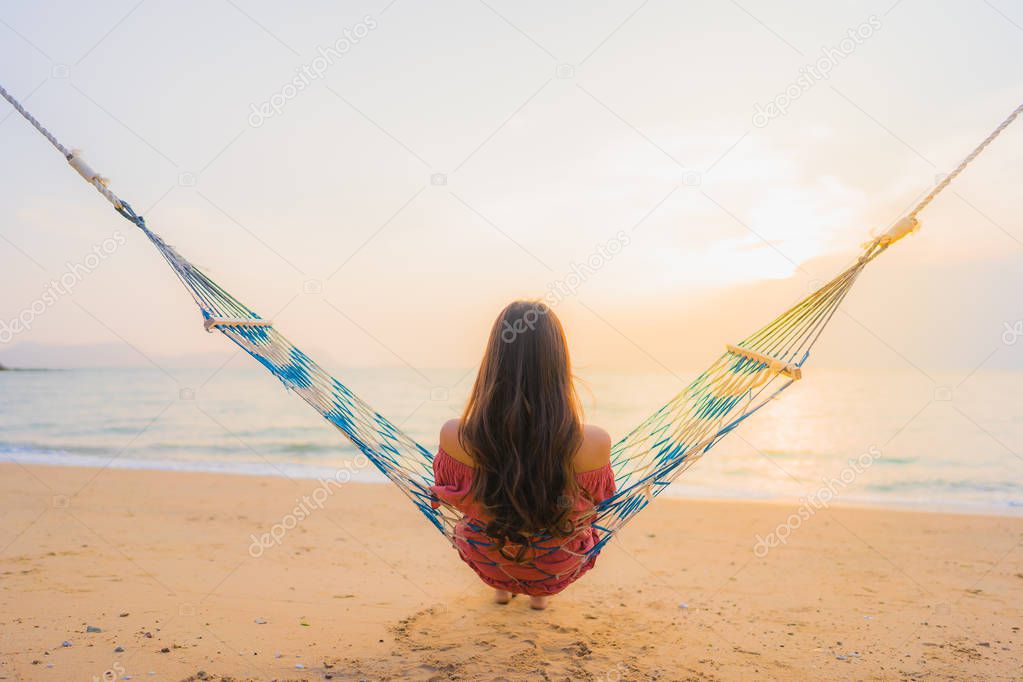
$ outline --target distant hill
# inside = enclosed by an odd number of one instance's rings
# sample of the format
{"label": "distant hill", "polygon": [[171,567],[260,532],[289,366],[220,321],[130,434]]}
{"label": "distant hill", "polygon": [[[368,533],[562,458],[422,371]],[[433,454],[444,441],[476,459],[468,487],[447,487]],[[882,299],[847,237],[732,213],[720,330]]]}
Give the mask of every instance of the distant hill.
{"label": "distant hill", "polygon": [[[122,343],[75,345],[54,345],[31,342],[23,342],[8,348],[0,348],[1,369],[47,369],[148,367],[153,365],[148,358],[130,346]],[[152,361],[163,367],[172,368],[218,367],[236,350],[226,343],[222,352],[176,356],[153,356]]]}

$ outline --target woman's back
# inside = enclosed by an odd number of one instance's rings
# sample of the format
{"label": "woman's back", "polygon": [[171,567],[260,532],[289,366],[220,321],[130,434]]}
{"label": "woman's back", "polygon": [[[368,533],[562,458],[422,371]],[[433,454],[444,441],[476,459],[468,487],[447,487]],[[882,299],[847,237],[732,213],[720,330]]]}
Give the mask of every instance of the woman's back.
{"label": "woman's back", "polygon": [[589,515],[595,505],[615,493],[614,477],[610,465],[610,436],[599,427],[586,426],[582,445],[573,458],[576,468],[574,497],[563,497],[573,530],[565,536],[544,538],[531,537],[525,545],[500,545],[485,533],[489,519],[486,510],[472,495],[472,482],[477,472],[472,457],[458,443],[459,420],[451,420],[441,429],[441,443],[433,465],[435,481],[432,492],[438,500],[459,510],[464,516],[455,528],[453,541],[462,559],[473,568],[482,581],[501,592],[542,597],[557,594],[594,566],[596,555],[591,552],[598,540],[595,530],[590,526]]}
{"label": "woman's back", "polygon": [[[581,445],[572,457],[575,472],[580,473],[598,469],[608,464],[610,460],[611,438],[607,431],[595,425],[585,424],[583,428],[583,436]],[[463,447],[460,440],[461,419],[450,419],[442,426],[440,434],[440,446],[448,455],[462,463],[475,468],[473,457]]]}
{"label": "woman's back", "polygon": [[542,596],[557,593],[594,564],[597,536],[590,523],[593,506],[613,494],[614,482],[610,467],[610,436],[600,428],[583,424],[564,331],[554,311],[540,301],[515,301],[504,308],[493,325],[477,376],[461,419],[448,421],[440,431],[440,449],[434,460],[434,497],[464,513],[453,538],[461,556],[487,583],[498,589],[498,602],[509,592]]}

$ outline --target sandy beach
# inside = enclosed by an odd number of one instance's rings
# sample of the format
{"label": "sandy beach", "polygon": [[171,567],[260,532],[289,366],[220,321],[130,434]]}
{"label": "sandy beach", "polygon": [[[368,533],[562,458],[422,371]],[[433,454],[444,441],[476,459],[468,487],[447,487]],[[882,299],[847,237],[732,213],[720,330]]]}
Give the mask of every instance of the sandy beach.
{"label": "sandy beach", "polygon": [[0,463],[0,642],[0,678],[7,680],[184,679],[282,680],[475,679],[613,680],[850,679],[1017,679],[1023,666],[1023,519],[850,508],[820,509],[762,557],[753,551],[757,536],[773,532],[796,509],[787,504],[658,500],[603,553],[595,570],[557,598],[546,612],[531,612],[522,599],[500,607],[446,543],[391,486],[346,483],[274,542],[253,546],[253,540],[283,521],[303,497],[316,495],[317,481],[202,474],[47,467]]}

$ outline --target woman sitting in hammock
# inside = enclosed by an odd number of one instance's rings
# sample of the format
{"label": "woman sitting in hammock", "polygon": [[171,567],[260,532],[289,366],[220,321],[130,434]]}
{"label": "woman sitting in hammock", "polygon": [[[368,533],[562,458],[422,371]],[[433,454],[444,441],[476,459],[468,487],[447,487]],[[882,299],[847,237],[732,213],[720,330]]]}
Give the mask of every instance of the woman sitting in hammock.
{"label": "woman sitting in hammock", "polygon": [[440,433],[440,448],[433,462],[435,478],[434,496],[465,514],[455,528],[455,544],[462,559],[496,592],[496,603],[507,604],[516,593],[530,595],[533,609],[545,609],[548,597],[561,591],[593,566],[597,555],[586,556],[598,541],[587,517],[595,505],[614,494],[614,477],[609,464],[611,441],[605,430],[581,423],[581,409],[573,383],[563,326],[548,306],[538,302],[518,301],[506,306],[494,324],[482,363],[462,419],[446,422]]}

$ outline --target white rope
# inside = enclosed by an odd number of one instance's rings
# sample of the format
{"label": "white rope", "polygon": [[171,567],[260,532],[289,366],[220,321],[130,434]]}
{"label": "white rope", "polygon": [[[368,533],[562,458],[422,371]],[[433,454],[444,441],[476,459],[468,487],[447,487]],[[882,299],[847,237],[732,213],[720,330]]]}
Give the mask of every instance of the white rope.
{"label": "white rope", "polygon": [[65,158],[73,168],[118,210],[122,209],[122,202],[107,186],[108,180],[95,171],[82,159],[80,150],[70,151],[8,92],[4,87],[0,84],[0,94],[56,148]]}
{"label": "white rope", "polygon": [[978,145],[972,151],[953,171],[948,174],[907,214],[906,218],[914,218],[942,191],[992,142],[1023,112],[1023,104],[1021,104],[986,138]]}
{"label": "white rope", "polygon": [[122,205],[121,201],[109,190],[108,185],[109,180],[101,175],[90,167],[81,156],[82,152],[79,150],[73,150],[70,156],[67,157],[68,162],[84,179],[95,187],[115,208],[120,209]]}
{"label": "white rope", "polygon": [[921,228],[917,216],[957,177],[1023,112],[1023,104],[1021,104],[1004,120],[949,173],[906,214],[897,221],[885,232],[863,245],[864,251],[860,258],[860,263],[869,262],[889,246]]}
{"label": "white rope", "polygon": [[66,158],[71,157],[71,152],[58,141],[55,136],[51,133],[30,113],[0,84],[0,94],[53,145]]}

